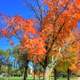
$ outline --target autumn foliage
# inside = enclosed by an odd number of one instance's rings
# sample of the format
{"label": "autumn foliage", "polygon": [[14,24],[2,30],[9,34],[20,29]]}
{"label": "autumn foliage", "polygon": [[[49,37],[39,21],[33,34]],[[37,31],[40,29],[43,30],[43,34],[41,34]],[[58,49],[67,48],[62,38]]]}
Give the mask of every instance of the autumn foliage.
{"label": "autumn foliage", "polygon": [[[58,54],[61,58],[61,56],[64,56],[64,58],[68,59],[67,56],[67,54],[65,50],[63,53],[66,54],[66,56],[61,53],[61,51],[59,54],[59,49],[64,47],[66,41],[67,44],[67,41],[70,42],[69,37],[71,33],[72,30],[76,30],[75,29],[77,26],[78,22],[80,19],[80,0],[43,0],[43,5],[48,6],[48,11],[45,13],[48,14],[43,16],[43,12],[44,12],[43,9],[40,8],[41,13],[40,13],[43,17],[40,20],[36,18],[37,19],[25,19],[20,16],[13,16],[12,18],[8,17],[10,18],[3,17],[4,20],[7,25],[5,28],[5,29],[0,30],[1,34],[6,37],[10,40],[11,36],[14,36],[20,40],[20,51],[24,51],[26,49],[28,50],[28,54],[25,55],[28,55],[28,59],[30,60],[34,60],[36,62],[41,62],[45,60],[45,58],[51,55],[54,56],[56,54],[55,58]],[[37,31],[37,28],[36,30],[35,25],[36,23],[40,24],[41,30]],[[69,51],[73,51],[76,50],[72,47],[74,46],[72,44],[69,49]],[[53,51],[55,45],[56,45],[57,53],[54,49]],[[14,44],[13,41],[10,41],[11,46],[12,45]],[[69,53],[72,54],[71,52]],[[71,36],[70,38],[72,38]],[[72,66],[74,66],[73,64]],[[80,47],[79,48],[80,50]]]}

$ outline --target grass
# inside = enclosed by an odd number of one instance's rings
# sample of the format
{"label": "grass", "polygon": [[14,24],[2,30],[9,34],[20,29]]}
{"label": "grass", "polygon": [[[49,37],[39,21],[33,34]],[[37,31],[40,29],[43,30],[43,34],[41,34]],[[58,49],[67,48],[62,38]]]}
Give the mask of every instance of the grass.
{"label": "grass", "polygon": [[21,78],[17,77],[1,77],[0,80],[21,80]]}
{"label": "grass", "polygon": [[[67,78],[63,78],[60,77],[60,78],[56,80],[67,80]],[[70,80],[77,80],[76,76],[75,78],[70,78]]]}
{"label": "grass", "polygon": [[[22,80],[22,77],[0,77],[0,80]],[[68,80],[65,78],[59,77],[61,78],[56,79],[59,80]],[[28,80],[35,80],[31,77],[28,77]],[[71,80],[77,80],[77,78],[75,77],[73,78],[69,79]],[[37,77],[36,80],[39,80]],[[42,80],[44,79],[39,79]],[[52,80],[54,80],[53,78]]]}

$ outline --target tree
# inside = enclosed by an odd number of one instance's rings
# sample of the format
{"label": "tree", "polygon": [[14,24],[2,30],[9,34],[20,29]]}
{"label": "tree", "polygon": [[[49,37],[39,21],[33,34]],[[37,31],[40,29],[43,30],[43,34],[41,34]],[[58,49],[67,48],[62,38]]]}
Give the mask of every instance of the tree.
{"label": "tree", "polygon": [[77,71],[76,69],[77,72],[76,73],[80,72],[79,68],[80,70],[80,65],[79,67],[80,63],[79,65],[80,60],[79,55],[80,57],[80,35],[79,37],[80,33],[80,29],[77,28],[73,33],[77,41],[75,43],[76,47],[77,51],[76,49],[77,53],[76,51],[77,55],[77,59],[76,63]]}
{"label": "tree", "polygon": [[1,70],[2,65],[6,65],[6,60],[4,59],[8,58],[9,54],[7,51],[2,51],[4,50],[0,49],[0,72]]}
{"label": "tree", "polygon": [[27,58],[27,53],[26,55],[27,51],[26,49],[26,51],[22,51],[20,52],[19,48],[19,44],[18,46],[14,47],[13,52],[14,52],[14,56],[19,63],[20,65],[19,66],[20,68],[24,68],[24,75],[23,80],[25,80],[27,75],[28,63],[29,62]]}
{"label": "tree", "polygon": [[77,49],[79,45],[76,46],[76,43],[80,41],[80,39],[76,37],[75,38],[74,32],[71,32],[69,38],[68,36],[68,40],[67,38],[66,41],[62,49],[61,48],[62,58],[56,66],[56,68],[58,71],[67,72],[68,72],[68,79],[66,80],[69,80],[70,72],[76,73],[78,70],[77,66],[76,65],[78,61],[77,58],[77,53],[79,49]]}
{"label": "tree", "polygon": [[[46,25],[47,26],[50,28],[50,25],[52,29],[49,29],[48,28],[48,32],[45,33],[48,33],[50,34],[48,43],[49,47],[48,48],[50,49],[47,50],[47,54],[50,54],[50,52],[52,48],[53,47],[54,50],[54,47],[52,46],[56,45],[58,45],[56,47],[58,51],[60,47],[61,48],[64,44],[64,41],[66,37],[68,37],[71,30],[71,28],[78,26],[76,24],[80,17],[79,18],[80,15],[78,11],[80,11],[78,9],[74,7],[75,3],[69,0],[68,2],[68,0],[64,1],[56,0],[55,1],[53,0],[49,1],[45,0],[45,2],[49,7],[50,11],[48,12],[48,16],[46,16],[45,21],[45,25],[43,29],[46,29]],[[51,35],[49,32],[49,30],[53,30],[51,33]],[[72,19],[72,16],[74,16],[74,19]],[[57,61],[55,60],[53,64],[52,65]],[[58,59],[59,61],[59,56]],[[50,68],[49,71],[50,73]],[[78,15],[78,19],[77,17]]]}
{"label": "tree", "polygon": [[[11,18],[9,17],[3,17],[6,23],[7,23],[7,27],[4,29],[3,29],[0,31],[2,35],[8,37],[8,38],[10,41],[11,45],[13,45],[13,41],[11,39],[12,36],[16,36],[20,41],[20,46],[21,44],[20,51],[22,52],[26,49],[28,50],[28,54],[26,53],[28,55],[26,59],[28,60],[32,60],[36,63],[38,63],[42,64],[45,70],[45,74],[46,80],[50,79],[48,78],[56,64],[58,63],[62,56],[60,49],[64,46],[65,40],[70,34],[70,33],[73,29],[77,27],[77,22],[79,21],[80,17],[80,12],[79,7],[80,5],[79,0],[64,0],[66,1],[58,0],[40,0],[36,0],[37,6],[37,8],[36,8],[28,3],[31,7],[35,14],[35,18],[37,19],[28,19],[28,20],[23,18],[19,16],[15,16]],[[37,24],[42,28],[39,31],[35,29],[36,24]],[[48,8],[47,12],[46,13],[43,6],[47,6]],[[49,60],[49,57],[51,57],[52,60]],[[34,12],[37,10],[39,12]],[[51,54],[53,56],[50,56]],[[44,64],[41,63],[44,62]]]}

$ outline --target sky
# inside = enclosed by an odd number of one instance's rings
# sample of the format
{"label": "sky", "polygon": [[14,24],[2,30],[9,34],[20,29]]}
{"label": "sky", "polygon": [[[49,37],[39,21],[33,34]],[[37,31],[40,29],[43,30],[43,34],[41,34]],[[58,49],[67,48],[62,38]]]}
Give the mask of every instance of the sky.
{"label": "sky", "polygon": [[[28,6],[25,7],[23,0],[0,0],[0,13],[2,13],[9,16],[13,16],[17,15],[21,16],[25,18],[29,18],[33,17],[33,13],[32,12],[28,7]],[[0,49],[7,50],[8,48],[12,48],[14,46],[10,46],[10,45],[7,39],[6,38],[2,38],[1,40],[0,38]],[[18,40],[15,38],[13,38],[15,45],[19,44],[18,43]]]}
{"label": "sky", "polygon": [[[28,7],[27,5],[25,8],[23,0],[0,0],[0,13],[2,13],[6,15],[12,16],[19,15],[25,18],[29,18],[33,17],[33,13]],[[1,39],[0,40],[0,49],[7,50],[8,48],[12,48],[12,46],[10,46],[9,41],[8,43],[7,39],[3,38]],[[13,38],[15,45],[17,45],[19,41],[15,38]],[[78,25],[79,27],[80,29],[80,20]]]}
{"label": "sky", "polygon": [[23,0],[0,0],[0,13],[3,13],[10,16],[18,15],[22,16],[26,18],[28,18],[32,17],[32,13],[28,7],[27,6],[25,7]]}

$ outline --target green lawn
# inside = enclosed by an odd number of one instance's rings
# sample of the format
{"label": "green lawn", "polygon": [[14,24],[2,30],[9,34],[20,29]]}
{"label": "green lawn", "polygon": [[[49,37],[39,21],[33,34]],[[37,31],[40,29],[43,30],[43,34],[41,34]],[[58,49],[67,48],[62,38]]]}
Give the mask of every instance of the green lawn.
{"label": "green lawn", "polygon": [[[22,80],[22,77],[0,77],[0,80]],[[56,80],[68,80],[65,78],[61,78],[61,77]],[[77,80],[77,78],[72,78],[69,80]],[[33,80],[33,78],[31,77],[29,78],[27,79],[29,80]],[[35,80],[40,80],[38,78]],[[42,78],[41,80],[43,80]],[[52,80],[54,80],[53,78]]]}
{"label": "green lawn", "polygon": [[0,80],[21,80],[21,78],[17,77],[1,77]]}
{"label": "green lawn", "polygon": [[[65,78],[58,78],[60,79],[56,79],[59,80],[68,80]],[[77,78],[70,78],[70,80],[77,80]]]}
{"label": "green lawn", "polygon": [[[0,80],[22,80],[22,77],[0,77]],[[57,80],[67,80],[67,78],[60,77],[59,76]],[[30,80],[34,80],[32,76],[30,74],[27,79]],[[71,77],[70,80],[77,80],[78,77]],[[39,80],[39,78],[38,76],[36,79],[37,80]],[[54,80],[54,77],[50,78],[53,80]],[[40,79],[41,80],[43,80],[43,78]]]}

